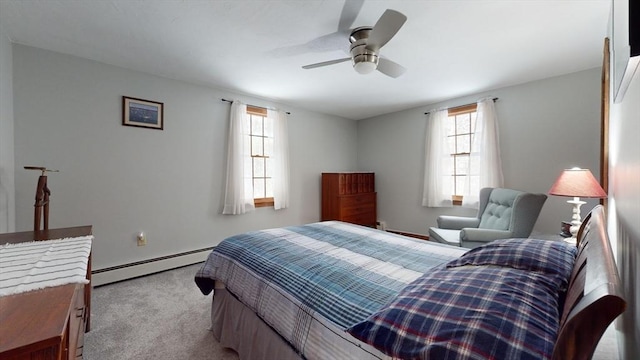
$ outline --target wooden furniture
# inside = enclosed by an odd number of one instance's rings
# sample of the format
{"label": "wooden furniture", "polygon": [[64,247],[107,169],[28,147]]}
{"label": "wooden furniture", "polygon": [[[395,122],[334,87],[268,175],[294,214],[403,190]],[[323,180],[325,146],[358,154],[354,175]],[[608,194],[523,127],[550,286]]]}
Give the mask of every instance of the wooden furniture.
{"label": "wooden furniture", "polygon": [[577,236],[578,253],[570,280],[561,317],[560,329],[554,350],[552,360],[581,359],[591,359],[599,341],[607,328],[617,317],[625,311],[626,305],[622,283],[619,277],[613,253],[608,236],[604,209],[603,205],[597,205],[584,219]]}
{"label": "wooden furniture", "polygon": [[[82,359],[83,340],[84,332],[90,330],[91,282],[87,284],[69,284],[0,297],[0,356],[2,360],[37,359]],[[37,239],[54,239],[92,235],[92,226],[78,227],[0,234],[0,244],[25,242]],[[91,256],[89,256],[87,270],[87,279],[91,281]]]}
{"label": "wooden furniture", "polygon": [[334,220],[338,220],[371,227],[376,227],[377,210],[374,173],[368,173],[351,172],[347,173],[322,173],[322,206],[321,221]]}
{"label": "wooden furniture", "polygon": [[[45,169],[45,167],[25,166],[24,169],[41,171],[41,176],[39,177],[35,195],[34,212],[34,232],[41,230],[41,222],[43,219],[43,229],[48,231],[49,207],[49,199],[51,192],[47,185],[47,179],[46,172],[58,172],[58,170]],[[44,239],[35,239],[38,240],[46,240]]]}

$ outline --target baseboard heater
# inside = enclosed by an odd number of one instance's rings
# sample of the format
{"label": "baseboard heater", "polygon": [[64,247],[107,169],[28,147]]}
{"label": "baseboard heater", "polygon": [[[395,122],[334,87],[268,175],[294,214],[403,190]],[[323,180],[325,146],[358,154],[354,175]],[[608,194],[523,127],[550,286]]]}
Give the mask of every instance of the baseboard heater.
{"label": "baseboard heater", "polygon": [[414,233],[397,230],[388,229],[385,231],[397,234],[415,238],[423,240],[429,240],[429,236],[427,235]]}
{"label": "baseboard heater", "polygon": [[91,282],[94,287],[147,275],[194,264],[205,261],[207,257],[214,247],[199,249],[136,262],[91,271]]}

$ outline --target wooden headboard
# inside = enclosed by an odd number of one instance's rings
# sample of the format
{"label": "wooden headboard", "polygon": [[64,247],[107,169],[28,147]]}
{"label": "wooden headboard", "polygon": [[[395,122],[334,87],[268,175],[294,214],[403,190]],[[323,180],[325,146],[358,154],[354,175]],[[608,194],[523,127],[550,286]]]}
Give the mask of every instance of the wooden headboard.
{"label": "wooden headboard", "polygon": [[591,359],[596,347],[604,332],[614,319],[626,309],[626,302],[623,296],[622,286],[618,273],[607,232],[604,208],[599,204],[586,216],[578,233],[578,252],[569,285],[561,318],[559,335],[553,353],[552,360],[586,360]]}

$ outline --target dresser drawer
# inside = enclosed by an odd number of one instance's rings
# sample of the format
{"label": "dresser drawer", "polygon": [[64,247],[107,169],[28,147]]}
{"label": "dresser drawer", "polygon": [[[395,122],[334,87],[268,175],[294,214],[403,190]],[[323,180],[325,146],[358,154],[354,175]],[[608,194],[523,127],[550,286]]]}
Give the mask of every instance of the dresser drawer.
{"label": "dresser drawer", "polygon": [[376,219],[376,193],[370,193],[366,194],[363,194],[347,196],[341,196],[339,202],[340,202],[339,213],[339,220],[352,223],[375,227]]}
{"label": "dresser drawer", "polygon": [[369,214],[374,217],[375,213],[375,204],[364,204],[356,206],[349,207],[345,207],[340,209],[340,218],[343,219],[347,217],[364,214]]}
{"label": "dresser drawer", "polygon": [[339,206],[344,209],[345,208],[352,208],[375,206],[376,200],[376,193],[368,193],[364,194],[345,196],[339,196]]}
{"label": "dresser drawer", "polygon": [[368,213],[351,214],[343,216],[341,220],[346,222],[363,225],[373,227],[375,227],[376,220],[375,217],[375,213],[371,212],[366,212]]}

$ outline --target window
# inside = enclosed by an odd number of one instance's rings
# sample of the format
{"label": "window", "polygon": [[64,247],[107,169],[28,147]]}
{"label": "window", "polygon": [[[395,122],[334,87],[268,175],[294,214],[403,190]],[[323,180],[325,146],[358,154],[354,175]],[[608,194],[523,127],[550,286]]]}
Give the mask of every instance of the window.
{"label": "window", "polygon": [[468,105],[448,110],[448,119],[446,127],[448,148],[451,156],[450,161],[451,177],[452,201],[454,205],[461,205],[463,197],[466,195],[479,193],[479,169],[477,161],[472,161],[471,154],[474,135],[476,130],[477,110],[477,103]]}
{"label": "window", "polygon": [[498,124],[495,110],[494,99],[486,98],[477,103],[449,109],[440,109],[429,112],[425,142],[425,168],[422,205],[430,207],[448,207],[455,205],[478,209],[480,189],[486,187],[503,187],[503,180],[498,132]]}
{"label": "window", "polygon": [[273,210],[286,209],[289,205],[289,159],[287,121],[287,113],[277,109],[266,109],[249,106],[239,101],[232,101],[229,119],[229,128],[226,182],[225,186],[223,214],[234,215],[244,214],[253,210],[257,207],[273,206]]}
{"label": "window", "polygon": [[251,106],[247,106],[247,119],[250,123],[247,127],[250,131],[251,161],[251,171],[253,183],[254,203],[256,207],[274,206],[273,170],[274,132],[273,119],[267,117],[267,109]]}

